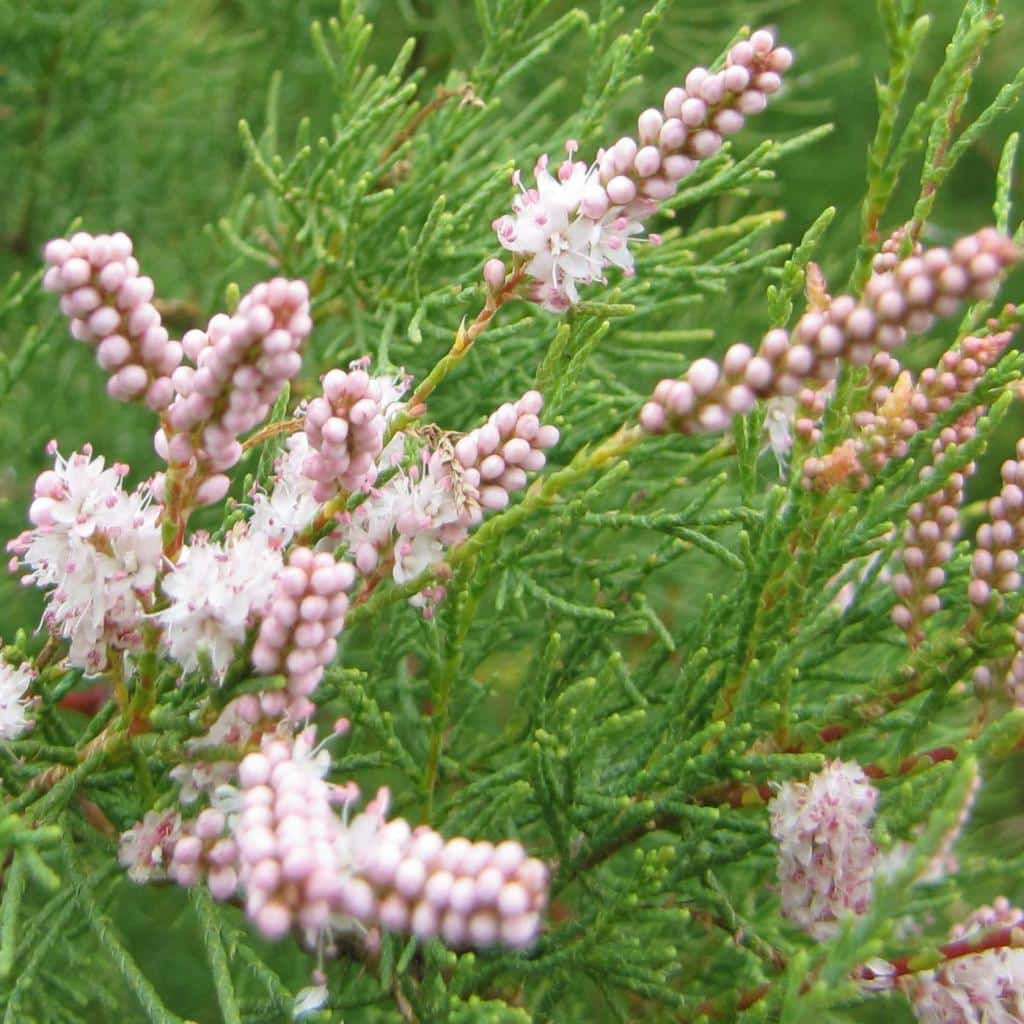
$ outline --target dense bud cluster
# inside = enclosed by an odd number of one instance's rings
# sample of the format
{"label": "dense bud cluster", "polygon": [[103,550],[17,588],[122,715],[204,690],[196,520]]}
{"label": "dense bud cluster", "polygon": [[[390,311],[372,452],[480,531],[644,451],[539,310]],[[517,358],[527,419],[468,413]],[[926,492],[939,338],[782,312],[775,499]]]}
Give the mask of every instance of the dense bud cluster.
{"label": "dense bud cluster", "polygon": [[547,899],[548,869],[540,860],[528,857],[520,843],[509,840],[496,845],[489,842],[473,842],[461,837],[446,841],[430,827],[411,828],[405,821],[396,818],[380,831],[379,842],[363,872],[373,892],[376,921],[387,930],[411,933],[424,939],[440,936],[446,944],[455,948],[484,948],[497,944],[523,950],[533,944],[541,931],[541,915]]}
{"label": "dense bud cluster", "polygon": [[1013,331],[1001,331],[990,335],[966,337],[958,347],[945,352],[937,366],[924,369],[916,382],[889,353],[880,353],[872,360],[871,369],[874,377],[881,380],[871,390],[871,407],[857,412],[853,417],[859,432],[820,457],[809,457],[804,464],[804,484],[823,491],[843,482],[862,489],[892,459],[906,457],[911,437],[927,429],[960,398],[975,390],[986,370],[995,364],[1012,339]]}
{"label": "dense bud cluster", "polygon": [[170,405],[175,392],[170,378],[182,361],[182,345],[170,338],[153,303],[154,285],[151,279],[141,275],[130,238],[123,233],[93,236],[81,231],[68,239],[54,239],[45,246],[44,259],[50,265],[43,279],[44,287],[61,295],[61,309],[70,319],[70,331],[77,340],[96,346],[97,363],[111,375],[106,387],[110,397],[123,401],[141,401],[156,411]]}
{"label": "dense bud cluster", "polygon": [[993,591],[1005,594],[1020,589],[1019,552],[1024,534],[1024,440],[1017,442],[1017,459],[1004,461],[1001,471],[1003,486],[999,494],[988,502],[989,521],[978,528],[971,568],[971,581],[968,588],[969,599],[976,606],[983,607],[991,600]]}
{"label": "dense bud cluster", "polygon": [[951,474],[942,487],[912,505],[908,511],[908,522],[904,534],[904,546],[900,552],[904,570],[893,577],[892,586],[902,601],[891,610],[894,623],[906,632],[911,643],[917,645],[923,638],[923,622],[942,607],[938,592],[946,579],[946,568],[960,533],[959,511],[963,500],[965,479],[973,470],[973,464],[968,464],[962,471]]}
{"label": "dense bud cluster", "polygon": [[326,501],[340,490],[349,491],[365,490],[373,484],[377,475],[377,459],[383,449],[388,409],[398,395],[392,381],[387,377],[373,378],[362,367],[354,367],[347,372],[334,368],[323,377],[323,395],[312,400],[306,410],[304,427],[311,451],[302,464],[302,472],[315,482],[312,493],[317,501]]}
{"label": "dense bud cluster", "polygon": [[306,283],[278,278],[255,286],[241,301],[235,315],[219,314],[211,319],[206,330],[191,330],[181,339],[185,353],[195,366],[181,366],[172,377],[176,396],[166,414],[166,427],[156,434],[156,449],[169,463],[187,466],[200,477],[196,497],[200,504],[214,503],[225,496],[229,482],[225,472],[237,463],[243,450],[237,438],[264,420],[285,383],[294,377],[301,367],[300,347],[312,329]]}
{"label": "dense bud cluster", "polygon": [[508,506],[510,494],[527,486],[527,472],[542,469],[546,462],[545,451],[558,443],[559,433],[555,426],[541,424],[538,416],[543,406],[543,398],[538,391],[529,391],[515,403],[505,403],[490,416],[486,424],[469,432],[455,445],[455,457],[463,468],[463,479],[469,487],[477,489],[481,508],[498,511]]}
{"label": "dense bud cluster", "polygon": [[936,316],[952,316],[966,298],[992,296],[1003,270],[1018,257],[1013,243],[992,228],[986,228],[957,242],[951,249],[938,248],[900,262],[889,272],[872,276],[860,302],[848,295],[835,298],[827,310],[806,312],[791,333],[779,327],[765,335],[756,353],[743,343],[730,346],[720,364],[707,357],[695,361],[681,380],[663,379],[641,412],[640,423],[647,432],[714,433],[724,431],[735,416],[750,412],[757,400],[777,395],[795,395],[804,387],[836,379],[841,357],[857,365],[869,365],[877,349],[890,350],[902,345],[908,333],[928,330]]}
{"label": "dense bud cluster", "polygon": [[150,876],[146,866],[168,860],[170,877],[188,887],[205,879],[214,897],[225,901],[240,891],[249,917],[266,939],[279,939],[298,926],[311,946],[330,928],[345,928],[345,921],[428,938],[439,936],[455,948],[483,948],[498,944],[524,950],[538,938],[547,897],[548,869],[541,861],[527,857],[521,845],[513,840],[495,844],[458,838],[447,841],[429,827],[414,828],[402,819],[388,819],[389,793],[382,789],[361,813],[349,818],[350,809],[360,793],[354,784],[338,786],[324,779],[330,762],[326,752],[315,747],[313,729],[294,737],[266,735],[259,751],[248,754],[237,767],[240,794],[231,807],[208,807],[190,822],[170,828],[166,819],[142,823],[123,838],[122,859],[141,878]]}
{"label": "dense bud cluster", "polygon": [[285,566],[275,577],[273,599],[262,622],[251,656],[256,670],[265,673],[282,672],[286,675],[288,692],[296,704],[296,717],[303,717],[298,709],[312,710],[308,700],[322,677],[325,668],[334,658],[337,648],[336,636],[342,631],[348,606],[346,592],[355,581],[355,569],[347,562],[336,562],[329,552],[315,553],[307,548],[299,547],[292,549]]}

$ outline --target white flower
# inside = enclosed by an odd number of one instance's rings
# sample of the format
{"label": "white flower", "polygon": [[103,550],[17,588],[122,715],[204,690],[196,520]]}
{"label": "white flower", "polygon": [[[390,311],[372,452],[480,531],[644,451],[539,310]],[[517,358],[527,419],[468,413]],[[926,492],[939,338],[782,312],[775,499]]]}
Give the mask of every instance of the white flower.
{"label": "white flower", "polygon": [[163,639],[172,658],[189,671],[199,667],[199,650],[207,650],[216,676],[223,678],[235,651],[244,638],[247,629],[273,598],[275,575],[283,564],[279,549],[272,546],[265,534],[237,529],[227,536],[223,547],[203,537],[182,550],[178,563],[163,581],[163,591],[171,604],[157,615],[164,632]]}
{"label": "white flower", "polygon": [[158,525],[159,507],[151,505],[149,491],[123,492],[122,481],[128,467],[118,465],[106,470],[103,458],[92,459],[89,445],[65,459],[55,452],[55,466],[38,477],[30,517],[34,526],[8,545],[18,561],[29,570],[23,580],[42,588],[55,587],[48,598],[44,623],[70,640],[69,662],[96,673],[106,666],[108,644],[123,649],[135,649],[141,641],[139,628],[153,594],[161,556],[161,539]]}
{"label": "white flower", "polygon": [[869,905],[878,852],[869,830],[879,794],[856,762],[829,761],[823,770],[805,782],[784,782],[769,805],[772,835],[778,840],[778,866],[783,914],[819,940],[835,935],[838,920],[845,912],[864,913]]}
{"label": "white flower", "polygon": [[774,453],[781,471],[785,466],[793,442],[793,424],[796,414],[796,400],[789,396],[776,396],[766,400],[765,409],[764,431],[767,436],[768,445]]}
{"label": "white flower", "polygon": [[[1024,949],[1001,947],[949,960],[933,971],[916,972],[900,979],[900,986],[910,998],[916,1019],[924,1024],[1020,1024],[1024,1019]],[[954,929],[951,939],[977,938],[995,928],[1017,925],[1024,915],[1001,897],[993,907],[983,907]]]}
{"label": "white flower", "polygon": [[27,666],[12,667],[0,661],[0,740],[8,741],[16,739],[29,730],[33,723],[26,718],[26,709],[29,703],[25,696],[34,678],[33,674]]}
{"label": "white flower", "polygon": [[510,251],[532,257],[527,264],[527,272],[551,292],[544,303],[553,309],[564,303],[575,304],[578,300],[577,283],[600,279],[604,262],[593,251],[594,228],[600,229],[598,223],[578,214],[591,171],[581,162],[563,164],[557,179],[546,169],[547,161],[544,156],[535,167],[536,188],[523,190],[513,203],[515,215],[499,218],[494,224],[501,245]]}
{"label": "white flower", "polygon": [[[583,212],[585,196],[592,190],[603,191],[594,179],[596,168],[568,160],[561,165],[556,179],[547,169],[547,157],[542,157],[535,169],[536,188],[522,190],[513,202],[514,216],[506,215],[493,222],[501,245],[510,251],[531,257],[525,269],[536,282],[531,297],[552,312],[561,312],[579,301],[577,284],[605,281],[604,270],[609,265],[617,266],[629,275],[633,273],[633,256],[628,247],[629,238],[643,230],[640,222],[625,215],[622,207],[613,207],[597,219]],[[606,196],[602,207],[608,206]]]}
{"label": "white flower", "polygon": [[445,549],[465,537],[476,507],[471,500],[460,500],[460,491],[451,471],[451,463],[439,452],[434,452],[419,466],[397,473],[384,485],[373,492],[354,512],[343,528],[344,537],[361,572],[371,571],[376,564],[378,551],[394,540],[393,578],[400,584],[413,579],[443,559]]}
{"label": "white flower", "polygon": [[316,482],[302,472],[302,464],[311,451],[306,433],[301,431],[288,438],[285,451],[276,462],[273,488],[269,496],[261,492],[256,494],[253,501],[253,514],[249,523],[252,533],[264,536],[275,547],[282,547],[288,544],[296,534],[309,526],[320,505],[312,495]]}
{"label": "white flower", "polygon": [[182,826],[180,815],[173,811],[152,811],[147,812],[143,819],[121,835],[118,856],[119,863],[125,868],[130,879],[137,883],[145,883],[154,878],[166,877],[166,867],[170,860],[174,845],[181,834]]}

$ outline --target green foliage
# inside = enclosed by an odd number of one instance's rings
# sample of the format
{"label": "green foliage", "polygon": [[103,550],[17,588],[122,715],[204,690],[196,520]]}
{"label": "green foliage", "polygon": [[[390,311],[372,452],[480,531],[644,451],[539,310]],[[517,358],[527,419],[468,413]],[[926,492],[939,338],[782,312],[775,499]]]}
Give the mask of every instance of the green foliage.
{"label": "green foliage", "polygon": [[[529,954],[455,952],[387,935],[375,956],[353,940],[324,962],[330,998],[308,1021],[516,1024],[529,1021],[910,1020],[905,1000],[872,995],[850,975],[868,959],[907,952],[901,922],[927,922],[919,949],[933,950],[965,910],[1003,894],[1021,901],[1021,806],[1012,782],[1024,720],[1001,695],[974,693],[971,669],[1012,655],[1017,596],[966,635],[969,545],[958,546],[924,643],[910,651],[889,616],[896,597],[882,573],[900,547],[907,510],[975,459],[983,497],[1021,422],[1009,405],[1024,359],[1013,351],[876,478],[868,492],[801,488],[798,443],[788,472],[764,449],[764,409],[741,418],[727,437],[643,438],[629,426],[656,381],[799,314],[810,262],[859,291],[881,241],[905,221],[913,239],[945,241],[990,219],[1019,237],[1018,135],[1004,136],[1024,81],[1011,65],[1020,46],[1021,1],[968,0],[961,15],[939,3],[852,0],[823,9],[769,0],[633,5],[515,0],[458,3],[187,0],[181,4],[50,0],[26,10],[10,1],[0,7],[7,93],[0,126],[12,166],[3,205],[0,312],[0,522],[5,539],[19,531],[48,436],[69,451],[86,440],[142,477],[156,468],[146,413],[109,404],[92,361],[39,290],[38,248],[71,225],[129,231],[177,333],[234,304],[252,282],[277,272],[309,281],[316,327],[301,375],[269,419],[281,424],[327,369],[363,355],[436,384],[429,418],[459,431],[535,385],[563,434],[546,474],[450,553],[443,573],[364,593],[348,617],[341,654],[314,696],[323,722],[349,716],[353,731],[334,751],[332,778],[391,785],[396,813],[450,835],[518,839],[554,868],[548,929]],[[282,682],[251,677],[241,657],[221,691],[156,665],[147,731],[132,730],[142,687],[87,718],[61,703],[89,683],[21,629],[39,619],[37,596],[0,580],[5,659],[41,661],[34,732],[1,747],[0,997],[5,1021],[285,1021],[317,961],[293,943],[262,943],[236,907],[215,905],[205,893],[131,885],[116,866],[116,834],[176,797],[168,774],[228,699]],[[710,63],[740,26],[775,19],[800,60],[787,94],[718,156],[706,161],[658,216],[663,245],[640,251],[636,277],[617,277],[560,319],[524,301],[507,304],[463,358],[447,354],[487,299],[479,268],[496,247],[491,221],[509,206],[510,171],[576,137],[584,155],[615,138],[691,64]],[[877,768],[882,846],[912,843],[905,866],[877,889],[871,910],[819,944],[780,918],[766,788],[806,777],[836,756]],[[975,772],[991,783],[960,849],[962,869],[937,885],[918,881],[956,822]],[[279,443],[272,439],[247,453],[225,518],[199,522],[216,534],[243,517],[251,483],[269,478]],[[981,326],[996,307],[978,303],[957,330],[940,327],[905,352],[915,369]],[[863,382],[847,373],[825,424],[825,447],[848,434]],[[939,432],[976,404],[988,407],[971,442],[946,451],[924,479]],[[405,600],[443,576],[448,596],[428,621]],[[837,41],[856,40],[860,60],[838,51]]]}

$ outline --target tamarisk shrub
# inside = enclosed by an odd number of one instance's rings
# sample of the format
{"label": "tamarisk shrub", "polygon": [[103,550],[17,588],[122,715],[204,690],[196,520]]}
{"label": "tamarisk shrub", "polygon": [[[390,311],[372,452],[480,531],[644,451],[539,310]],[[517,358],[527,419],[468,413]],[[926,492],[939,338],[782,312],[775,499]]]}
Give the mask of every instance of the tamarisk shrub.
{"label": "tamarisk shrub", "polygon": [[[251,171],[205,242],[213,283],[201,301],[171,299],[145,250],[173,243],[125,222],[76,225],[40,245],[43,266],[0,294],[3,315],[25,317],[23,341],[0,366],[0,393],[26,393],[32,369],[89,344],[102,371],[77,363],[76,397],[106,394],[128,409],[51,425],[43,402],[31,414],[55,439],[11,485],[26,500],[7,542],[12,595],[1,624],[0,994],[6,1021],[127,1020],[515,1022],[758,1020],[1024,1021],[1019,827],[985,828],[1020,796],[1003,792],[1024,738],[1024,603],[1019,562],[1024,518],[1024,447],[1001,450],[1020,423],[1019,309],[1011,303],[1021,238],[1012,207],[1017,135],[1005,140],[982,218],[958,230],[941,186],[983,130],[994,132],[1024,84],[1020,75],[969,123],[969,92],[1001,22],[996,1],[968,2],[939,67],[926,67],[919,5],[880,3],[888,52],[859,223],[828,207],[789,244],[769,244],[782,216],[765,185],[814,160],[827,127],[800,128],[830,61],[789,24],[675,41],[667,4],[614,41],[608,5],[543,23],[541,4],[476,3],[482,47],[474,68],[426,94],[408,46],[385,73],[363,62],[371,27],[348,0],[311,33],[330,122],[278,116],[287,93],[275,77],[262,130],[241,127]],[[706,66],[660,74],[658,59],[698,41]],[[555,51],[587,79],[537,83]],[[297,14],[260,4],[265,39]],[[932,85],[914,102],[911,61],[918,58]],[[987,467],[1009,454],[995,485]]]}

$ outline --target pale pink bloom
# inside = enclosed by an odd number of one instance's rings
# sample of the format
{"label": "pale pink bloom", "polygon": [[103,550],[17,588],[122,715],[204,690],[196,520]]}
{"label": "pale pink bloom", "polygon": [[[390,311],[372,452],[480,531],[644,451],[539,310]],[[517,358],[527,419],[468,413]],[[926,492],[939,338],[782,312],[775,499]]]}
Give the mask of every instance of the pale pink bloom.
{"label": "pale pink bloom", "polygon": [[121,834],[118,855],[119,862],[127,871],[128,876],[133,882],[142,883],[165,877],[174,847],[182,832],[182,822],[179,814],[174,811],[161,811],[149,810],[143,819],[130,829]]}
{"label": "pale pink bloom", "polygon": [[163,630],[163,641],[171,657],[189,671],[198,668],[200,651],[206,651],[218,681],[223,678],[238,647],[257,618],[265,612],[274,593],[275,577],[283,562],[280,551],[271,545],[267,536],[242,527],[228,534],[223,544],[218,544],[201,534],[183,549],[176,564],[164,577],[162,588],[169,603],[156,617]]}
{"label": "pale pink bloom", "polygon": [[48,596],[44,623],[70,641],[70,664],[96,673],[106,667],[106,645],[135,650],[141,641],[140,627],[154,591],[162,550],[158,507],[151,504],[148,491],[124,492],[122,482],[128,467],[119,464],[107,469],[102,458],[93,459],[90,445],[65,460],[55,451],[55,469],[43,472],[36,481],[35,498],[28,514],[35,527],[9,543],[8,548],[14,555],[12,570],[20,566],[28,570],[22,582],[44,588],[54,588]]}
{"label": "pale pink bloom", "polygon": [[856,762],[829,761],[823,770],[804,782],[784,782],[769,805],[772,833],[779,844],[777,853],[783,915],[817,938],[824,939],[836,934],[839,919],[847,912],[864,914],[870,902],[878,852],[870,831],[878,793]]}
{"label": "pale pink bloom", "polygon": [[[909,997],[916,1019],[924,1024],[1020,1024],[1024,1019],[1024,948],[999,947],[975,954],[950,959],[935,970],[918,972],[899,978],[899,986]],[[951,939],[979,938],[995,928],[1017,925],[1024,917],[1024,913],[1001,898],[991,907],[983,907],[952,930]]]}
{"label": "pale pink bloom", "polygon": [[26,717],[26,712],[31,702],[26,696],[34,679],[34,674],[27,664],[15,667],[0,660],[0,741],[10,741],[18,738],[33,728],[33,722]]}
{"label": "pale pink bloom", "polygon": [[272,546],[280,548],[288,544],[294,536],[312,523],[320,504],[312,494],[316,483],[301,470],[310,452],[309,440],[303,431],[289,436],[284,452],[275,461],[275,472],[271,493],[257,492],[253,497],[253,511],[249,528],[256,534],[264,536]]}

